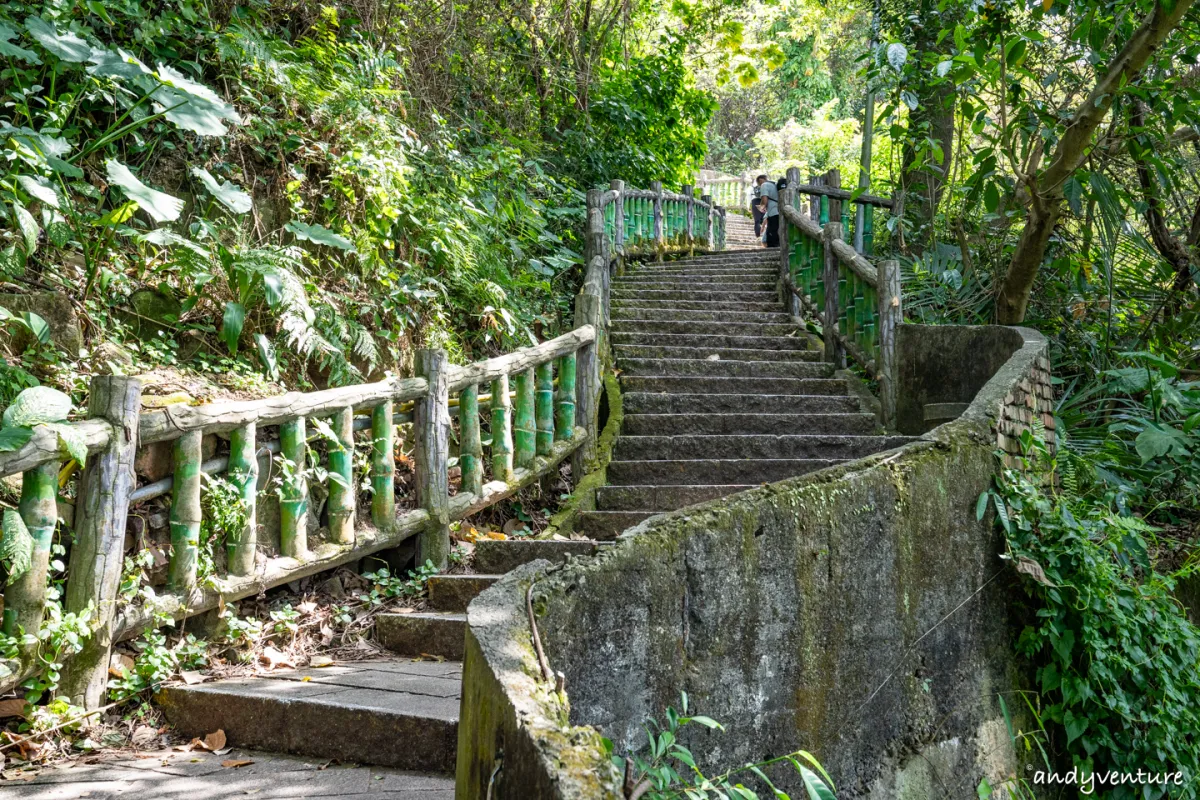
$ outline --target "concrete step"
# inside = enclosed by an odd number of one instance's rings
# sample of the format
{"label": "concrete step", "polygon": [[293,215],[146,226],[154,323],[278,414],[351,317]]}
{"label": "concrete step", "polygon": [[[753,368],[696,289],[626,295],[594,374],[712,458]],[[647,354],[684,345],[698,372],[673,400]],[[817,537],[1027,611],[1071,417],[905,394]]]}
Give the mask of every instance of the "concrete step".
{"label": "concrete step", "polygon": [[612,541],[623,532],[634,525],[652,516],[658,512],[635,510],[633,511],[589,511],[580,513],[576,525],[577,530],[598,541]]}
{"label": "concrete step", "polygon": [[185,737],[203,736],[223,729],[231,746],[297,754],[323,759],[443,773],[454,772],[462,672],[460,663],[393,659],[342,663],[329,667],[278,671],[269,675],[229,679],[189,686],[174,686],[162,688],[155,697],[171,724]]}
{"label": "concrete step", "polygon": [[765,361],[739,361],[720,359],[654,359],[622,358],[617,362],[624,376],[686,376],[725,377],[783,377],[808,378],[829,377],[833,371],[832,364],[822,362],[769,360]]}
{"label": "concrete step", "polygon": [[428,604],[437,611],[464,612],[471,601],[501,576],[493,574],[456,574],[454,575],[434,575],[427,582]]}
{"label": "concrete step", "polygon": [[718,266],[700,266],[696,265],[643,267],[627,272],[616,279],[617,282],[638,278],[675,279],[680,277],[697,276],[714,277],[731,276],[735,278],[755,277],[766,280],[778,278],[778,269],[772,264],[730,264]]}
{"label": "concrete step", "polygon": [[745,459],[851,460],[896,447],[913,440],[912,437],[792,434],[774,435],[770,434],[658,435],[631,436],[622,434],[618,439],[614,451],[614,458],[621,461],[648,460]]}
{"label": "concrete step", "polygon": [[729,459],[707,459],[703,460],[665,460],[611,461],[606,469],[609,485],[678,485],[723,484],[757,485],[762,483],[773,482],[808,473],[844,462],[839,460],[788,459],[764,460]]}
{"label": "concrete step", "polygon": [[774,289],[757,291],[700,289],[623,289],[614,287],[612,294],[613,300],[633,300],[650,299],[666,301],[683,300],[748,302],[763,303],[779,303],[778,294]]}
{"label": "concrete step", "polygon": [[622,422],[621,436],[748,434],[825,434],[874,435],[879,427],[876,417],[869,413],[781,414],[764,413],[670,414],[626,414]]}
{"label": "concrete step", "polygon": [[622,319],[614,328],[620,332],[639,333],[744,336],[784,336],[796,332],[797,326],[789,322],[770,323],[696,321],[678,321],[631,319]]}
{"label": "concrete step", "polygon": [[823,360],[823,351],[817,350],[728,348],[682,347],[655,345],[616,345],[615,350],[618,363],[626,359],[671,359],[704,360],[715,354],[722,360],[759,362],[766,361],[793,362],[797,361],[816,362]]}
{"label": "concrete step", "polygon": [[699,290],[721,291],[725,290],[744,291],[774,291],[776,287],[775,279],[747,275],[742,277],[720,276],[677,276],[634,278],[622,278],[613,282],[613,288],[617,290],[634,289],[650,289],[663,291],[674,290]]}
{"label": "concrete step", "polygon": [[626,415],[640,414],[824,414],[860,413],[861,409],[857,398],[843,395],[825,395],[749,394],[660,393],[630,392],[623,395],[623,409]]}
{"label": "concrete step", "polygon": [[771,395],[844,395],[847,391],[845,380],[832,378],[764,378],[685,376],[643,376],[621,375],[620,380],[623,391],[646,393],[679,393],[715,395],[722,394],[744,395],[753,393]]}
{"label": "concrete step", "polygon": [[792,325],[790,315],[778,308],[768,311],[701,310],[693,309],[671,309],[622,305],[612,309],[611,316],[615,327],[621,327],[626,320],[642,320],[699,322],[704,321],[725,322],[774,323]]}
{"label": "concrete step", "polygon": [[381,646],[400,655],[415,657],[424,656],[436,656],[456,660],[463,659],[466,614],[461,612],[413,612],[380,614],[376,619],[376,638]]}
{"label": "concrete step", "polygon": [[562,563],[572,556],[580,557],[592,555],[596,549],[595,544],[589,541],[534,539],[512,539],[508,540],[481,540],[475,543],[474,565],[476,569],[493,574],[502,574],[534,560],[544,559],[554,563]]}
{"label": "concrete step", "polygon": [[629,308],[656,308],[678,310],[687,309],[701,311],[739,311],[762,312],[778,312],[783,308],[776,300],[756,303],[750,302],[742,302],[679,300],[662,300],[633,298],[613,300],[612,305],[613,310]]}
{"label": "concrete step", "polygon": [[744,485],[717,484],[713,485],[621,486],[600,486],[596,491],[597,510],[608,511],[670,511],[721,497],[751,488],[755,488],[756,484]]}

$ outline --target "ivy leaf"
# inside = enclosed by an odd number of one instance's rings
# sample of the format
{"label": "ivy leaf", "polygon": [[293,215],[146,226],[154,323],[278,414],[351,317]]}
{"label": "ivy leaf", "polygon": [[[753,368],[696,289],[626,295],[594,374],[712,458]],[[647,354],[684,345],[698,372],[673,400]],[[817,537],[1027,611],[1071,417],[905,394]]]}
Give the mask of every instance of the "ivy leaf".
{"label": "ivy leaf", "polygon": [[891,43],[887,48],[886,53],[887,60],[894,70],[901,72],[908,58],[908,50],[902,43]]}
{"label": "ivy leaf", "polygon": [[25,21],[25,26],[34,39],[54,55],[63,61],[71,63],[83,63],[91,56],[92,48],[88,43],[73,33],[59,34],[54,26],[35,16],[30,16]]}
{"label": "ivy leaf", "polygon": [[1089,719],[1085,716],[1077,716],[1070,711],[1067,711],[1064,717],[1064,726],[1068,737],[1067,742],[1068,745],[1083,734],[1087,727]]}
{"label": "ivy leaf", "polygon": [[19,203],[14,202],[13,206],[18,226],[22,232],[26,256],[34,254],[37,249],[40,229],[31,213]]}
{"label": "ivy leaf", "polygon": [[[273,346],[265,335],[257,332],[254,336],[259,359],[270,378],[275,381],[278,377],[278,365]],[[0,433],[4,432],[0,429]]]}
{"label": "ivy leaf", "polygon": [[10,585],[28,571],[32,565],[33,541],[23,519],[15,509],[9,508],[4,510],[3,518],[0,524],[0,560],[8,561],[8,584]]}
{"label": "ivy leaf", "polygon": [[244,326],[245,318],[245,307],[240,303],[229,301],[225,307],[220,334],[222,340],[227,346],[233,355],[237,354],[238,341]]}
{"label": "ivy leaf", "polygon": [[211,195],[234,214],[244,214],[252,209],[252,201],[250,195],[240,189],[229,181],[219,184],[215,178],[205,169],[195,166],[190,172],[200,180]]}
{"label": "ivy leaf", "polygon": [[316,244],[338,248],[350,252],[355,252],[355,246],[347,239],[320,225],[314,224],[312,225],[292,220],[285,227],[300,239],[310,241]]}
{"label": "ivy leaf", "polygon": [[32,428],[28,427],[14,427],[6,426],[0,428],[0,452],[8,452],[17,450],[24,446],[32,438]]}
{"label": "ivy leaf", "polygon": [[110,158],[105,164],[109,181],[121,187],[129,198],[134,201],[158,223],[177,220],[183,208],[183,201],[170,195],[155,190],[142,183],[126,166]]}
{"label": "ivy leaf", "polygon": [[67,423],[47,423],[41,426],[54,431],[57,435],[60,451],[76,461],[81,467],[86,463],[87,451],[86,442],[79,430]]}
{"label": "ivy leaf", "polygon": [[67,417],[72,407],[71,399],[62,392],[52,388],[43,386],[37,386],[22,390],[4,412],[2,416],[3,427],[30,427],[43,423],[64,421]]}

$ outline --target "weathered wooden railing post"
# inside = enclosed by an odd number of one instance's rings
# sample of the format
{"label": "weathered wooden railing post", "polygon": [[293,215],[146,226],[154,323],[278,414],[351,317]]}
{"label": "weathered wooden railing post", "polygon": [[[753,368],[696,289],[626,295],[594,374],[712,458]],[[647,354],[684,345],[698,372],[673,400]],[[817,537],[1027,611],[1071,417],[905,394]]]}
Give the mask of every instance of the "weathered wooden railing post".
{"label": "weathered wooden railing post", "polygon": [[686,184],[682,188],[682,193],[686,196],[685,211],[685,242],[689,256],[694,255],[695,246],[695,242],[693,234],[695,219],[695,209],[694,186]]}
{"label": "weathered wooden railing post", "polygon": [[[588,439],[572,454],[572,476],[576,483],[583,477],[596,454],[596,441],[598,436],[597,401],[601,387],[600,358],[604,332],[601,323],[603,316],[599,297],[585,293],[577,296],[575,302],[575,326],[592,325],[597,333],[593,342],[580,348],[576,362],[576,422],[588,431]],[[560,385],[564,377],[560,369]]]}
{"label": "weathered wooden railing post", "polygon": [[902,290],[900,276],[899,261],[886,260],[878,263],[878,279],[877,294],[879,306],[878,338],[879,344],[878,366],[883,423],[890,431],[896,427],[896,383],[895,344],[896,328],[902,321]]}
{"label": "weathered wooden railing post", "polygon": [[256,438],[257,425],[252,421],[231,432],[229,463],[227,473],[231,482],[237,489],[245,517],[242,530],[232,537],[227,546],[227,561],[230,574],[237,576],[249,575],[254,571],[257,540],[257,492],[258,468]]}
{"label": "weathered wooden railing post", "polygon": [[654,180],[651,184],[651,190],[655,196],[653,202],[653,238],[656,254],[656,261],[663,261],[665,246],[663,226],[663,196],[662,183]]}
{"label": "weathered wooden railing post", "polygon": [[102,376],[90,381],[88,417],[105,419],[113,428],[106,449],[90,457],[85,465],[78,488],[74,543],[71,552],[65,606],[66,612],[81,613],[90,606],[94,608],[93,633],[63,669],[59,692],[75,704],[93,710],[102,704],[107,682],[114,614],[124,561],[125,528],[130,496],[134,486],[134,460],[137,446],[141,383],[136,379],[119,376]]}
{"label": "weathered wooden railing post", "polygon": [[623,262],[624,257],[625,237],[624,185],[622,180],[612,180],[609,188],[617,193],[614,202],[614,240],[612,257],[619,259]]}
{"label": "weathered wooden railing post", "polygon": [[440,569],[446,568],[450,551],[448,464],[450,422],[449,413],[449,388],[446,352],[436,349],[423,349],[418,352],[419,374],[426,379],[428,385],[425,396],[416,403],[414,411],[415,465],[418,504],[430,515],[426,527],[419,535],[417,543],[417,564],[431,562]]}
{"label": "weathered wooden railing post", "polygon": [[829,222],[824,227],[822,232],[824,257],[823,266],[824,304],[823,333],[825,360],[834,364],[836,370],[845,368],[844,353],[838,334],[840,312],[839,293],[840,267],[833,246],[833,241],[841,239],[841,223]]}
{"label": "weathered wooden railing post", "polygon": [[[828,204],[829,209],[827,218],[831,221],[840,223],[841,219],[842,200],[830,196]],[[840,171],[834,167],[826,173],[826,184],[829,188],[840,189]]]}

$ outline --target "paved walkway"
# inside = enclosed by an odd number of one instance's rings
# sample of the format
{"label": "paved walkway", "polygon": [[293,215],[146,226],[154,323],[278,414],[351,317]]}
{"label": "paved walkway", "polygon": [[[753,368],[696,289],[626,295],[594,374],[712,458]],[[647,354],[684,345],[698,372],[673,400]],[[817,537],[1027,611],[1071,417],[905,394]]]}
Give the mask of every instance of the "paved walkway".
{"label": "paved walkway", "polygon": [[[55,800],[126,798],[141,800],[225,800],[229,798],[350,798],[357,800],[452,800],[455,791],[451,776],[432,775],[375,767],[330,765],[322,770],[323,762],[313,759],[235,749],[218,757],[209,753],[167,751],[46,769],[30,782],[16,780],[0,781],[0,799]],[[253,763],[242,767],[222,767],[222,762],[249,760]]]}

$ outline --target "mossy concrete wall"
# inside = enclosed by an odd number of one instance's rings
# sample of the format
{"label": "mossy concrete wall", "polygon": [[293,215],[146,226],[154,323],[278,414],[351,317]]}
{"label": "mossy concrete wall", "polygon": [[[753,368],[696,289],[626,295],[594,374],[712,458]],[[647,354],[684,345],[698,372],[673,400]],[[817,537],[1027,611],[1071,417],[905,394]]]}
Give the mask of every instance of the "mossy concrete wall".
{"label": "mossy concrete wall", "polygon": [[[644,747],[643,724],[688,693],[693,709],[724,722],[725,732],[691,731],[685,739],[708,768],[725,768],[803,748],[814,752],[832,772],[841,799],[970,797],[984,775],[996,785],[1016,767],[996,697],[1020,686],[1011,648],[1015,628],[1008,616],[1011,577],[998,557],[1003,547],[990,519],[975,520],[976,499],[995,474],[996,424],[1011,388],[1035,369],[1046,344],[1035,332],[1017,330],[1008,358],[982,386],[961,418],[900,449],[646,520],[601,555],[552,568],[532,567],[509,575],[471,604],[458,759],[458,798],[492,798],[621,798],[620,777],[601,751],[600,734],[625,753]],[[564,673],[566,692],[559,693],[542,676],[524,609],[525,589],[531,584],[538,629],[552,669]],[[776,771],[781,787],[803,796],[793,774]]]}

